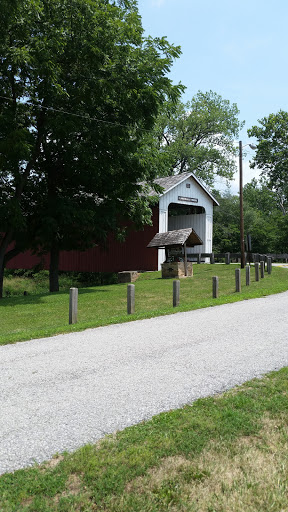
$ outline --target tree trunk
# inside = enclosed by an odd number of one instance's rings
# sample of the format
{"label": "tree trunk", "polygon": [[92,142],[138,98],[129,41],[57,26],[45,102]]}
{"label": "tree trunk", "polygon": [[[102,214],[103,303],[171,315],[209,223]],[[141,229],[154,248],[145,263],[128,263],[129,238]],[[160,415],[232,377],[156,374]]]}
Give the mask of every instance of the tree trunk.
{"label": "tree trunk", "polygon": [[2,261],[0,261],[0,299],[3,298],[3,288],[4,272],[4,258],[1,258]]}
{"label": "tree trunk", "polygon": [[50,254],[49,278],[49,291],[52,292],[58,292],[59,290],[59,252],[60,254],[59,245],[56,241],[53,241],[51,245]]}
{"label": "tree trunk", "polygon": [[[12,239],[13,234],[11,230],[8,232],[6,232],[4,236],[0,245],[0,299],[3,298],[3,288],[4,272],[5,266],[7,262],[12,256],[8,259],[7,256],[6,252],[10,243]],[[10,253],[12,252],[11,250]]]}

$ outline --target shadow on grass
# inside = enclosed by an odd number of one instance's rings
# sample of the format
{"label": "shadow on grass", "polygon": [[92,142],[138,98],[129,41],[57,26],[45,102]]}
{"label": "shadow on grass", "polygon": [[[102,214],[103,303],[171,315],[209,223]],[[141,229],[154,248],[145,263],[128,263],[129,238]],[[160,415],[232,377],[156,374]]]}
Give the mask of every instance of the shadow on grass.
{"label": "shadow on grass", "polygon": [[[44,298],[49,297],[59,297],[63,295],[67,297],[67,301],[69,301],[69,289],[68,291],[50,292],[35,294],[29,294],[25,296],[21,296],[3,297],[0,301],[0,307],[11,306],[9,307],[33,304],[37,304],[42,303]],[[92,288],[79,288],[79,295],[83,295],[92,293],[94,294],[101,293],[109,293],[111,290]]]}

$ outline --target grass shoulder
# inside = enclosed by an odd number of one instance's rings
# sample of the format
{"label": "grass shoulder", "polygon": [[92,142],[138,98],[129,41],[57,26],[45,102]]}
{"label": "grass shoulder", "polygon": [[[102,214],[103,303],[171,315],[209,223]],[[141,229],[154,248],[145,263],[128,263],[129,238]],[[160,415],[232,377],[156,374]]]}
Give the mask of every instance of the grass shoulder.
{"label": "grass shoulder", "polygon": [[260,510],[264,512],[287,509],[288,411],[287,403],[288,385],[288,368],[259,379],[255,379],[226,393],[197,401],[180,409],[160,414],[147,421],[106,437],[94,445],[85,446],[71,454],[56,455],[52,460],[40,465],[0,476],[0,508],[2,512],[23,511],[97,511],[104,510],[110,512],[144,512],[172,510],[176,512],[207,511],[238,512]]}
{"label": "grass shoulder", "polygon": [[[274,267],[271,275],[265,274],[265,278],[256,283],[252,267],[251,270],[251,286],[245,286],[245,269],[241,271],[242,290],[239,294],[235,292],[235,271],[236,265],[214,265],[203,264],[194,266],[194,276],[189,278],[181,279],[180,304],[176,309],[172,307],[172,280],[162,279],[160,272],[149,272],[141,274],[135,285],[136,302],[134,315],[127,315],[126,304],[126,285],[120,284],[79,288],[78,323],[73,325],[68,325],[69,288],[58,293],[30,293],[26,295],[6,297],[0,301],[1,315],[0,345],[76,331],[117,323],[120,323],[219,305],[283,292],[288,290],[288,273],[286,269]],[[219,299],[212,299],[212,278],[215,274],[219,276]]]}

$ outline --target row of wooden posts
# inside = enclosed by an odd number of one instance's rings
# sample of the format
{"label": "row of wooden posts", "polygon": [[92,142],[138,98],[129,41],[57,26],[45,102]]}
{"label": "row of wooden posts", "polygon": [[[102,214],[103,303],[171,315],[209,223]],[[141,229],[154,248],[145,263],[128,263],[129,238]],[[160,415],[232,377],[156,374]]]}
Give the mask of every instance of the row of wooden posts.
{"label": "row of wooden posts", "polygon": [[[193,253],[191,256],[196,260],[195,262],[199,264],[204,260],[209,259],[211,264],[215,264],[215,260],[224,260],[225,264],[229,265],[232,261],[232,260],[236,260],[236,262],[241,261],[241,253],[232,253],[228,252],[224,253],[217,253],[211,252],[213,253]],[[249,253],[245,253],[245,262],[249,262],[253,263],[262,261],[262,260],[267,262],[269,257],[271,257],[271,260],[283,260],[288,261],[288,253],[280,254],[269,254]]]}
{"label": "row of wooden posts", "polygon": [[[77,323],[78,301],[78,288],[70,288],[69,311],[69,324],[73,324]],[[135,314],[135,284],[127,284],[127,314]],[[178,307],[180,300],[180,280],[173,280],[173,307]],[[255,270],[255,281],[259,281],[259,276],[264,279],[265,271],[265,261],[261,261],[254,264]],[[219,279],[217,276],[213,276],[212,281],[212,294],[213,298],[218,298],[219,290]],[[241,269],[237,268],[235,271],[235,282],[236,292],[241,292]],[[250,265],[246,265],[246,286],[250,286],[250,279],[251,269]],[[272,271],[272,258],[267,258],[267,271],[270,275]]]}
{"label": "row of wooden posts", "polygon": [[[254,266],[255,270],[255,281],[259,281],[259,274],[263,279],[265,275],[265,261],[261,260],[259,264],[259,262],[255,262]],[[237,268],[235,271],[235,284],[236,292],[241,292],[241,269]],[[213,283],[212,288],[213,292],[213,298],[218,298],[219,280],[217,276],[212,277]],[[251,281],[251,269],[250,265],[246,265],[246,286],[249,286]],[[272,274],[272,259],[268,257],[267,262],[267,270],[268,274]]]}

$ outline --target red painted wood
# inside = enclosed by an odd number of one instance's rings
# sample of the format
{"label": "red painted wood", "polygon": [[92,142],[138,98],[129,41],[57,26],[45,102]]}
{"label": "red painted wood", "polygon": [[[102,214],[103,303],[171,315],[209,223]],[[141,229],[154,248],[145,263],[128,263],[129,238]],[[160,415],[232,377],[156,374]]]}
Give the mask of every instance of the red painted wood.
{"label": "red painted wood", "polygon": [[[109,236],[106,250],[98,246],[84,251],[64,251],[60,252],[59,270],[66,271],[93,272],[117,272],[125,270],[157,270],[158,266],[158,250],[153,248],[147,249],[147,245],[159,230],[159,208],[153,208],[152,226],[145,226],[143,230],[137,231],[131,231],[124,242],[116,241],[113,235]],[[45,269],[49,269],[49,254],[41,257],[32,254],[30,250],[20,254],[8,262],[7,268],[16,269],[30,269],[39,264]]]}

